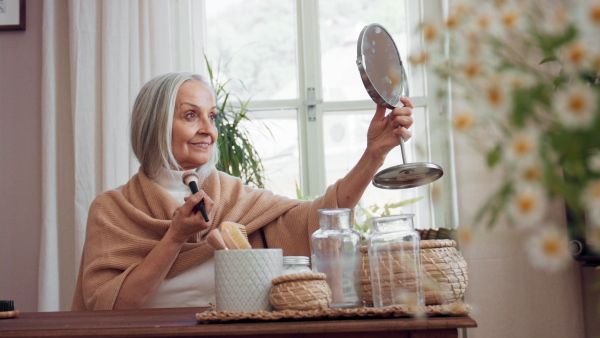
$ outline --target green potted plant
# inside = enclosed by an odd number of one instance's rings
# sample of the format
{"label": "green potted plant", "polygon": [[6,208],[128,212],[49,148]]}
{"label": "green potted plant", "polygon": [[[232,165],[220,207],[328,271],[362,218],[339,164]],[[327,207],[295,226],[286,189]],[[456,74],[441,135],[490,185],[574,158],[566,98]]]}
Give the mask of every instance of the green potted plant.
{"label": "green potted plant", "polygon": [[260,157],[254,145],[252,144],[249,133],[243,124],[244,121],[250,121],[247,108],[250,100],[244,100],[231,93],[227,87],[231,80],[222,81],[219,76],[220,64],[219,61],[216,73],[205,55],[205,60],[208,71],[210,81],[213,86],[216,103],[217,113],[215,124],[219,132],[218,145],[220,154],[217,169],[224,172],[242,179],[245,184],[259,188],[265,188],[264,168]]}

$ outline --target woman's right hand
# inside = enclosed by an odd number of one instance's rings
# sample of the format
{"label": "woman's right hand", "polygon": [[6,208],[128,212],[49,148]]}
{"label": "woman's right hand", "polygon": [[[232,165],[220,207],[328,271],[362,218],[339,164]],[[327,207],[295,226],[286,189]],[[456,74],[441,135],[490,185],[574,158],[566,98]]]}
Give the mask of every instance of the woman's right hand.
{"label": "woman's right hand", "polygon": [[399,97],[404,107],[396,107],[386,115],[387,108],[381,105],[377,105],[376,111],[369,127],[367,135],[367,150],[375,153],[375,157],[381,159],[381,164],[390,151],[400,144],[399,137],[403,137],[404,140],[408,140],[413,133],[409,130],[413,123],[412,113],[413,105],[409,99],[405,97]]}
{"label": "woman's right hand", "polygon": [[165,278],[175,261],[182,247],[192,235],[209,227],[210,223],[205,222],[201,212],[195,209],[198,203],[203,199],[209,216],[214,204],[213,200],[201,190],[197,193],[185,199],[185,203],[174,212],[172,222],[165,236],[135,268],[126,277],[115,301],[114,309],[133,309],[141,307],[151,299]]}
{"label": "woman's right hand", "polygon": [[209,216],[214,205],[214,201],[201,189],[199,192],[189,197],[184,198],[185,202],[182,206],[175,210],[171,225],[167,233],[177,242],[184,243],[193,235],[210,227],[210,222],[205,222],[203,216],[196,207],[201,200],[203,200],[206,208],[207,213]]}

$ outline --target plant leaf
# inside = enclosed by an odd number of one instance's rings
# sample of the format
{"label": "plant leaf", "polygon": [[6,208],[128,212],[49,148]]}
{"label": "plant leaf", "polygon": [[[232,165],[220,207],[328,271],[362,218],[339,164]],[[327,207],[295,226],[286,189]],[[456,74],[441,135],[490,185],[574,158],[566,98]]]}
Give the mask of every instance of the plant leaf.
{"label": "plant leaf", "polygon": [[486,162],[488,166],[490,168],[494,166],[498,163],[501,158],[502,152],[502,148],[500,144],[497,144],[492,150],[487,153],[486,158]]}

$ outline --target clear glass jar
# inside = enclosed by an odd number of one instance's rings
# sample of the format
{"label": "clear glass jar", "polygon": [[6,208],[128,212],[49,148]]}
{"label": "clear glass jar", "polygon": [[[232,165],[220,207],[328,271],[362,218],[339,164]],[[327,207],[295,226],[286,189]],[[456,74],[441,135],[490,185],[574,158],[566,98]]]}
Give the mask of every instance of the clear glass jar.
{"label": "clear glass jar", "polygon": [[320,229],[314,232],[311,239],[311,247],[313,271],[326,274],[326,279],[332,293],[332,302],[331,307],[358,307],[362,305],[362,301],[359,296],[360,276],[359,271],[361,259],[359,250],[361,239],[359,232],[353,229],[351,221],[352,210],[347,208],[338,209],[322,209],[318,210],[320,217]]}
{"label": "clear glass jar", "polygon": [[305,256],[283,256],[283,275],[287,275],[301,273],[311,273],[312,271],[309,266],[310,261],[309,257]]}
{"label": "clear glass jar", "polygon": [[374,307],[379,308],[389,306],[411,306],[424,305],[424,295],[422,283],[422,272],[420,252],[420,236],[414,229],[413,219],[414,215],[410,214],[370,218],[372,234],[367,241],[373,300]]}

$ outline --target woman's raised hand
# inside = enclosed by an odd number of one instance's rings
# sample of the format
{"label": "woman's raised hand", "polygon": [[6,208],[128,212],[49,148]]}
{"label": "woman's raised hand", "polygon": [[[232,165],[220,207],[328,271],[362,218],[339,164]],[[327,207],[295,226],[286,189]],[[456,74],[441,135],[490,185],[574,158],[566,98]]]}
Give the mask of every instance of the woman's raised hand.
{"label": "woman's raised hand", "polygon": [[386,115],[387,108],[385,106],[377,105],[376,112],[370,124],[367,135],[367,149],[371,151],[376,156],[384,159],[389,152],[400,143],[399,136],[407,140],[412,136],[412,132],[408,129],[413,123],[412,112],[413,106],[409,99],[401,96],[400,100],[404,106],[393,109],[390,113]]}
{"label": "woman's raised hand", "polygon": [[201,200],[204,200],[206,210],[209,215],[214,205],[214,201],[202,190],[193,195],[185,198],[184,197],[185,203],[175,211],[170,228],[168,230],[176,241],[185,242],[191,236],[210,227],[210,223],[205,222],[203,217],[196,207]]}

